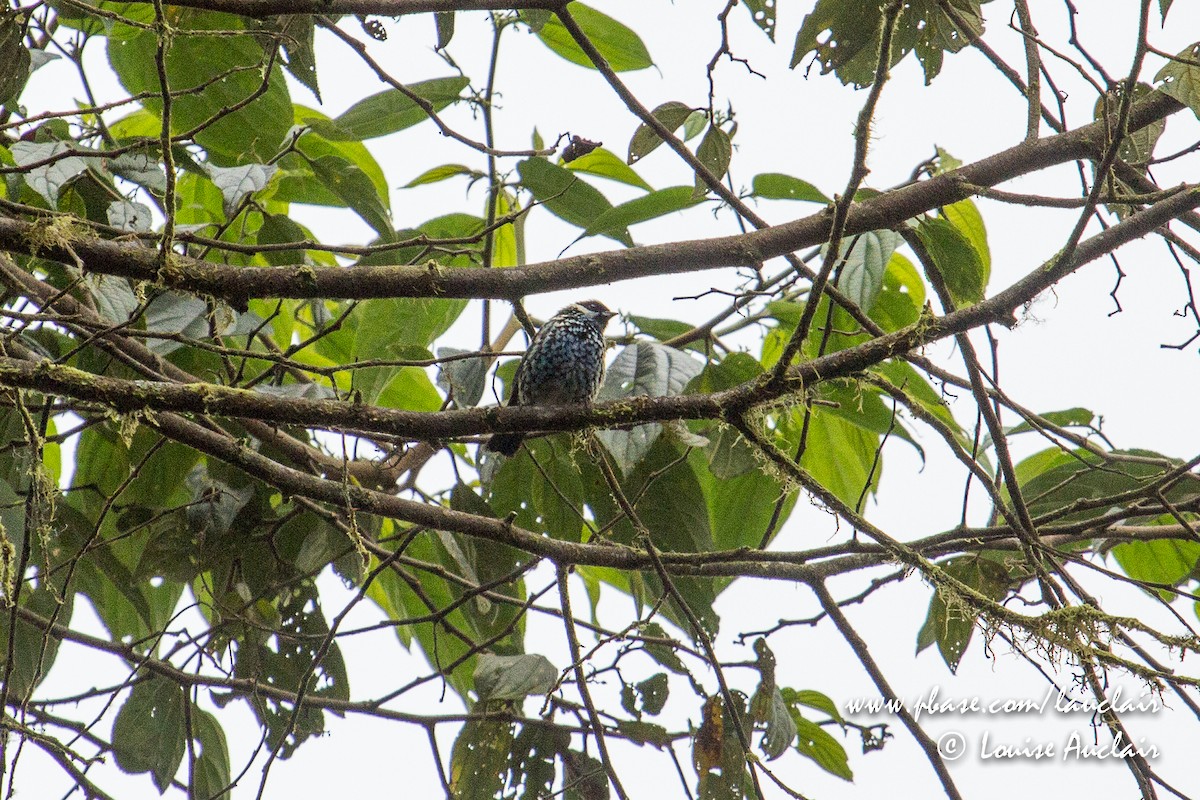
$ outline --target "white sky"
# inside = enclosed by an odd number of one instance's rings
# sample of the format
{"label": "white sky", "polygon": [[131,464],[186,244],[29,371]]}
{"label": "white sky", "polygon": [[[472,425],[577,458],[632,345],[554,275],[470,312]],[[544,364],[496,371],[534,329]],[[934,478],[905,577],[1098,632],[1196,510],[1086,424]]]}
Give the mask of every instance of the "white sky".
{"label": "white sky", "polygon": [[[1181,352],[1159,348],[1191,336],[1190,322],[1173,315],[1186,303],[1179,272],[1160,243],[1148,240],[1121,250],[1123,313],[1109,318],[1114,269],[1104,261],[1090,265],[1033,304],[1014,331],[999,330],[1002,384],[1017,400],[1040,412],[1083,405],[1104,416],[1104,430],[1119,447],[1144,447],[1182,458],[1200,452],[1195,410],[1197,344]],[[738,8],[730,17],[733,50],[770,79],[753,78],[741,65],[724,62],[717,70],[717,106],[732,98],[739,122],[732,178],[741,187],[759,172],[785,172],[812,182],[830,195],[843,189],[850,164],[854,118],[865,97],[828,76],[786,70],[793,36],[811,2],[783,0],[773,47]],[[974,49],[947,58],[943,72],[929,88],[912,56],[895,69],[877,113],[867,185],[882,189],[900,182],[939,145],[966,163],[1013,145],[1025,134],[1024,100]],[[526,33],[509,30],[502,46],[497,141],[500,148],[525,148],[535,124],[548,141],[565,130],[598,141],[622,155],[637,122],[605,87],[598,74],[564,62]],[[976,635],[957,676],[951,676],[933,648],[911,658],[931,590],[914,578],[847,612],[902,698],[938,690],[944,697],[1042,698],[1047,685],[998,641],[989,661]],[[265,797],[318,796],[334,792],[423,798],[440,794],[423,731],[363,718],[338,719],[328,714],[329,734],[273,768]],[[971,749],[950,769],[962,794],[975,800],[1005,797],[1034,784],[1041,795],[1133,796],[1136,788],[1122,764],[981,761],[977,754],[982,735],[1009,743],[1065,742],[1072,731],[1090,742],[1089,718],[1048,712],[1037,716],[940,717],[927,727],[933,735],[962,729]],[[641,32],[658,68],[622,76],[647,107],[672,99],[703,106],[707,89],[703,68],[717,46],[714,20],[723,2],[655,2],[596,4]],[[888,448],[882,487],[867,517],[902,540],[943,530],[959,521],[963,470],[925,436],[929,462],[924,468],[903,443]],[[769,766],[806,796],[828,798],[941,793],[936,777],[898,720],[885,750],[861,756],[853,733],[844,740],[857,782],[842,783],[792,752]],[[398,188],[434,163],[456,162],[482,168],[483,160],[432,133],[427,125],[368,143],[393,187],[393,219],[400,228],[462,207],[462,181],[408,191]],[[795,629],[772,638],[782,685],[820,690],[837,700],[878,695],[845,643],[827,626]],[[993,256],[991,287],[1001,289],[1057,251],[1077,212],[1017,209],[981,200]],[[721,298],[673,302],[671,298],[734,283],[730,272],[707,272],[530,298],[530,312],[542,316],[581,296],[596,296],[621,312],[698,320],[723,306]],[[729,642],[734,633],[816,613],[806,587],[742,581],[721,596],[722,654],[729,660],[752,660],[752,651]],[[342,640],[354,698],[374,696],[429,670],[422,657],[405,655],[389,632]],[[1162,750],[1154,768],[1181,790],[1200,790],[1192,755],[1197,730],[1184,711],[1129,717],[1132,731]],[[1080,38],[1114,75],[1125,75],[1136,32],[1136,2],[1081,3]],[[396,77],[411,82],[450,73],[432,52],[433,20],[415,17],[385,22],[390,38],[369,48]],[[323,36],[317,58],[327,114],[333,116],[382,86],[339,44]],[[617,746],[626,789],[637,799],[680,793],[674,771],[663,754]],[[52,695],[123,680],[122,665],[87,657],[67,644],[41,693]],[[734,232],[732,214],[695,211],[634,227],[639,244]],[[484,14],[460,15],[451,53],[479,86],[485,77],[489,33]],[[795,550],[834,540],[831,517],[802,499],[775,546]],[[57,769],[28,747],[17,773],[19,797],[57,797],[65,785]],[[577,232],[544,212],[535,212],[527,225],[530,261],[553,259]],[[68,65],[58,62],[39,70],[23,98],[56,108],[79,93]],[[323,209],[305,209],[297,215],[328,241],[363,242],[371,233],[355,216]],[[1153,43],[1175,53],[1200,32],[1200,6],[1177,0],[1166,33],[1152,28]],[[1161,610],[1138,594],[1075,572],[1112,610],[1166,622]],[[241,703],[222,711],[236,773],[257,741],[257,727]],[[1019,38],[1006,29],[1010,4],[990,3],[987,40],[1023,73]],[[1074,165],[1067,165],[1001,188],[1066,196],[1078,190]],[[690,182],[687,168],[663,147],[637,167],[656,188]],[[1069,94],[1071,127],[1090,121],[1093,95],[1068,67],[1049,61],[1056,79]],[[108,764],[93,771],[101,786],[125,799],[158,796],[147,776],[124,776]],[[528,648],[566,667],[560,624],[532,617]],[[1197,138],[1195,120],[1185,111],[1171,119],[1157,152],[1170,153]],[[667,725],[677,730],[686,715],[698,723],[698,702],[683,683],[673,682]],[[1035,24],[1048,40],[1063,43],[1064,6],[1034,2]],[[811,204],[761,203],[760,214],[780,223],[818,210]],[[452,694],[442,703],[435,687],[403,708],[448,714],[461,710]],[[601,608],[602,620],[620,628],[632,606],[615,593]],[[333,578],[324,582],[326,613],[332,616],[350,596]],[[481,139],[482,124],[460,108],[444,116],[467,134]],[[473,306],[456,329],[468,344],[478,335],[478,308]],[[253,765],[233,797],[254,797],[261,773]],[[928,354],[961,373],[952,349],[935,345]],[[379,619],[364,603],[345,622],[352,627]],[[567,253],[610,249],[608,239],[576,243]],[[1171,165],[1156,171],[1162,186],[1188,176]],[[614,202],[634,194],[603,180],[598,184]],[[734,669],[739,688],[752,692],[755,673]],[[315,98],[293,82],[293,101],[315,106]],[[485,204],[481,185],[467,196],[477,214]],[[858,577],[833,584],[848,596],[862,583]],[[440,740],[443,758],[449,757],[453,730],[448,726]],[[1162,61],[1151,57],[1143,77],[1151,79]],[[553,573],[539,570],[530,585],[545,585]],[[594,692],[615,707],[612,685]],[[972,509],[972,521],[981,521],[987,510],[981,503]],[[955,410],[970,422],[968,397]],[[690,747],[677,748],[683,764],[690,762]],[[107,97],[122,94],[112,85],[99,89]],[[98,47],[89,63],[104,67]],[[1017,442],[1019,454],[1037,443]]]}

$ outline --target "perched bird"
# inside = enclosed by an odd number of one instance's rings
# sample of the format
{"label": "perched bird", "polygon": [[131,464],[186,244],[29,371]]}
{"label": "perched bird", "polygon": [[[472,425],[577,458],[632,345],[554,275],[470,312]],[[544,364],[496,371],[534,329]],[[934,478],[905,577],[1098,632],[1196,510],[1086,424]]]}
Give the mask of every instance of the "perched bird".
{"label": "perched bird", "polygon": [[[567,306],[546,322],[534,336],[517,369],[508,405],[553,405],[589,404],[596,396],[603,382],[605,345],[603,331],[608,322],[615,314],[599,301],[589,300]],[[525,437],[523,432],[494,434],[486,443],[485,448],[511,457],[516,453]]]}

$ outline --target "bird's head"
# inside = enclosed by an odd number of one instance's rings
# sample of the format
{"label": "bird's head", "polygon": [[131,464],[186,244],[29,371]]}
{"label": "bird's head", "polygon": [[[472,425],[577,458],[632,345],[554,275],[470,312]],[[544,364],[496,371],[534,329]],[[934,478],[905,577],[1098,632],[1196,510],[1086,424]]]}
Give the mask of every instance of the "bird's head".
{"label": "bird's head", "polygon": [[608,322],[616,314],[602,303],[596,300],[586,300],[571,305],[563,311],[591,320],[603,331]]}

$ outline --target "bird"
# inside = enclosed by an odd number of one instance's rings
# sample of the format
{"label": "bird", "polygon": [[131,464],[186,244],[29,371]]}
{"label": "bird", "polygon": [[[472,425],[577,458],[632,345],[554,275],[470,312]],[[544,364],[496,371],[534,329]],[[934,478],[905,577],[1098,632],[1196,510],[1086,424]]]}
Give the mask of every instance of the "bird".
{"label": "bird", "polygon": [[[603,334],[607,323],[616,314],[599,301],[587,300],[566,306],[546,322],[533,337],[517,368],[508,402],[509,406],[551,406],[589,404],[595,399],[603,382],[605,342]],[[522,432],[494,434],[485,445],[485,449],[511,457],[515,455],[526,435]]]}

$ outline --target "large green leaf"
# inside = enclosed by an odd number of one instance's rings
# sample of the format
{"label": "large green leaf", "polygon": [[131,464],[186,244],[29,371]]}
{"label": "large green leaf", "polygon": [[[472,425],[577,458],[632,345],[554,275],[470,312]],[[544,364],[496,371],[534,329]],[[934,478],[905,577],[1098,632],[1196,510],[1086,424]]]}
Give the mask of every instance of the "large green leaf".
{"label": "large green leaf", "polygon": [[[699,161],[718,182],[722,181],[728,171],[732,155],[732,145],[730,135],[716,124],[710,125],[699,145],[696,152],[696,156]],[[695,192],[699,197],[712,189],[697,173],[695,180]]]}
{"label": "large green leaf", "polygon": [[582,156],[578,157],[567,164],[567,168],[574,171],[592,174],[650,191],[652,187],[629,166],[613,153],[603,147],[599,147]]}
{"label": "large green leaf", "polygon": [[[1189,539],[1165,539],[1156,541],[1137,541],[1121,543],[1113,547],[1112,553],[1126,574],[1135,580],[1168,586],[1174,586],[1192,576],[1200,560],[1200,543]],[[1160,593],[1165,601],[1173,600],[1173,594],[1163,588]]]}
{"label": "large green leaf", "polygon": [[[951,673],[955,672],[972,637],[979,614],[977,610],[952,595],[949,590],[941,590],[934,593],[924,624],[918,634],[916,652],[920,652],[935,642]],[[984,556],[968,555],[949,559],[938,564],[949,575],[974,588],[992,600],[998,602],[1004,599],[1013,581],[1004,567],[999,561]]]}
{"label": "large green leaf", "polygon": [[838,260],[840,271],[837,287],[865,311],[870,313],[883,286],[884,276],[893,252],[901,242],[901,237],[892,230],[868,231],[841,241]]}
{"label": "large green leaf", "polygon": [[[4,687],[11,702],[20,704],[29,697],[54,665],[59,651],[60,640],[19,617],[15,617],[15,626],[9,627],[14,615],[7,609],[0,616],[0,676],[8,675],[8,683]],[[56,613],[58,624],[64,624],[70,621],[74,603],[74,595],[69,593],[61,597],[43,583],[35,585],[27,583],[22,589],[19,600],[20,606],[46,619],[51,619]],[[18,549],[22,531],[8,529],[10,541],[16,537]],[[5,513],[6,528],[13,517]],[[4,484],[5,494],[11,494],[11,488]],[[11,666],[7,663],[10,652],[13,658]]]}
{"label": "large green leaf", "polygon": [[[618,72],[639,70],[653,66],[653,62],[642,40],[633,30],[614,19],[590,7],[578,2],[572,2],[566,8],[588,39],[613,70]],[[557,17],[551,17],[535,32],[539,39],[554,52],[568,61],[585,67],[594,68],[591,60],[578,45]]]}
{"label": "large green leaf", "polygon": [[[1106,460],[1093,453],[1083,450],[1067,451],[1057,448],[1048,448],[1019,462],[1014,469],[1026,504],[1032,516],[1052,515],[1055,522],[1078,521],[1098,514],[1103,509],[1071,510],[1076,501],[1099,501],[1114,495],[1141,490],[1162,478],[1168,468],[1138,461]],[[1178,482],[1165,492],[1168,499],[1178,503],[1192,503],[1200,494],[1194,481]],[[1143,450],[1117,450],[1117,455],[1126,453],[1143,458],[1160,459],[1166,464],[1176,463],[1157,453]]]}
{"label": "large green leaf", "polygon": [[557,684],[558,671],[546,657],[538,654],[527,654],[512,656],[500,656],[484,653],[478,659],[474,675],[475,689],[481,701],[508,700],[521,700],[530,695],[544,695],[553,690]]}
{"label": "large green leaf", "polygon": [[701,198],[696,197],[692,188],[687,186],[679,186],[650,192],[645,196],[631,200],[605,211],[588,226],[582,236],[620,232],[633,225],[689,208],[701,202]]}
{"label": "large green leaf", "polygon": [[[650,127],[642,123],[635,131],[629,143],[627,160],[630,165],[647,155],[663,143],[663,139]],[[692,107],[677,101],[669,101],[658,106],[651,112],[652,116],[668,130],[673,132],[683,125],[693,113]]]}
{"label": "large green leaf", "polygon": [[[360,141],[387,135],[413,126],[429,118],[427,111],[407,94],[395,88],[391,88],[361,100],[341,115],[330,121],[313,116],[304,119],[318,134],[331,141]],[[468,78],[460,75],[428,80],[412,84],[406,87],[410,92],[428,103],[436,113],[462,98],[460,93],[470,82]]]}
{"label": "large green leaf", "polygon": [[983,300],[988,278],[988,272],[979,250],[969,237],[948,219],[936,218],[925,218],[919,224],[916,232],[941,276],[947,289],[955,303],[960,306],[973,304]]}
{"label": "large green leaf", "polygon": [[112,742],[117,764],[122,770],[132,773],[150,772],[156,787],[161,793],[166,791],[179,768],[186,750],[186,738],[184,706],[188,701],[183,689],[166,678],[153,677],[135,685],[118,713],[113,727]]}
{"label": "large green leaf", "polygon": [[4,70],[0,72],[0,105],[12,106],[24,88],[30,74],[31,59],[30,52],[24,45],[24,25],[19,22],[17,15],[6,10],[0,17],[0,62],[6,65]]}
{"label": "large green leaf", "polygon": [[804,201],[828,204],[833,202],[810,183],[801,179],[779,173],[764,173],[754,176],[752,183],[752,189],[754,196],[766,199],[775,199]]}
{"label": "large green leaf", "polygon": [[388,206],[380,194],[368,175],[348,159],[338,155],[324,155],[307,162],[316,179],[341,200],[344,205],[352,209],[382,237],[387,238],[393,236],[393,229],[388,212]]}
{"label": "large green leaf", "polygon": [[1186,48],[1178,54],[1178,60],[1172,60],[1156,74],[1155,81],[1160,83],[1157,88],[1187,106],[1200,118],[1200,68],[1197,64],[1200,60],[1200,41]]}
{"label": "large green leaf", "polygon": [[[599,217],[613,208],[611,204],[596,188],[585,182],[574,172],[542,158],[531,158],[519,163],[517,168],[523,184],[548,210],[572,225],[587,230]],[[610,228],[600,233],[629,246],[634,246],[627,230],[620,228]]]}
{"label": "large green leaf", "polygon": [[[204,126],[194,137],[215,164],[226,166],[251,162],[266,163],[279,152],[292,121],[291,101],[283,72],[276,64],[265,77],[262,70],[269,58],[258,38],[252,35],[228,35],[228,31],[244,30],[245,20],[239,16],[202,11],[183,10],[172,20],[175,31],[166,54],[166,73],[172,92],[203,87],[202,91],[176,96],[171,107],[171,132],[178,134]],[[108,33],[108,57],[123,86],[131,93],[162,93],[156,65],[158,42],[154,31],[115,23]],[[131,20],[150,23],[155,15],[151,6],[126,6],[123,11]],[[162,114],[162,102],[152,96],[142,103],[155,114]],[[260,91],[249,104],[236,108]],[[205,31],[220,31],[209,36]]]}
{"label": "large green leaf", "polygon": [[[797,67],[812,53],[823,74],[833,71],[844,82],[866,87],[873,81],[879,55],[880,34],[884,19],[883,4],[837,0],[819,0],[813,11],[806,16],[796,38],[790,66]],[[905,4],[893,31],[891,61],[893,65],[915,50],[928,84],[941,69],[944,52],[958,52],[983,32],[982,0],[948,0],[953,17],[938,0],[914,0]]]}
{"label": "large green leaf", "polygon": [[[701,372],[702,364],[683,351],[652,341],[639,341],[622,349],[607,371],[597,400],[607,401],[639,396],[665,396],[678,394]],[[615,459],[622,472],[627,473],[639,463],[662,432],[662,426],[657,423],[649,423],[627,430],[609,429],[598,432],[598,436]]]}
{"label": "large green leaf", "polygon": [[[250,630],[238,643],[235,678],[256,680],[294,693],[306,686],[311,696],[343,700],[349,699],[349,683],[345,665],[338,642],[331,642],[318,663],[316,657],[329,635],[329,627],[322,612],[315,588],[308,584],[297,584],[285,602],[279,603],[277,622],[278,635],[266,638]],[[324,732],[324,713],[319,707],[307,705],[293,716],[293,709],[272,698],[255,696],[246,698],[252,710],[266,731],[268,747],[278,747],[282,757],[287,758],[307,739]]]}

